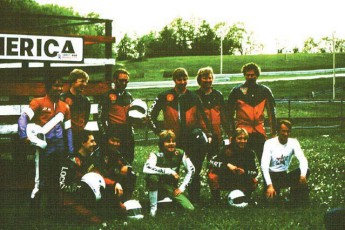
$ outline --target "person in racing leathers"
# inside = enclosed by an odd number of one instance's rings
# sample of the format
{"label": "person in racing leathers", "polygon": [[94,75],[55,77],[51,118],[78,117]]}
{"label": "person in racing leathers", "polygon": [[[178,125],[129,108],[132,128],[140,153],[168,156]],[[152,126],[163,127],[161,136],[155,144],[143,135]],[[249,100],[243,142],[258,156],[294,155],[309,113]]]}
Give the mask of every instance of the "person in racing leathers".
{"label": "person in racing leathers", "polygon": [[[270,89],[266,86],[257,83],[257,79],[260,75],[260,67],[254,63],[247,63],[242,68],[242,72],[246,80],[245,83],[239,85],[233,88],[228,98],[228,103],[227,101],[229,116],[230,130],[232,133],[236,127],[245,128],[249,134],[248,146],[255,151],[258,160],[260,163],[263,151],[263,147],[266,140],[266,133],[264,125],[264,111],[267,111],[270,128],[271,137],[276,136],[276,120],[275,103],[273,95]],[[236,118],[234,118],[235,112],[236,114]]]}
{"label": "person in racing leathers", "polygon": [[[98,121],[97,121],[100,132],[101,135],[106,139],[106,134],[112,130],[116,130],[121,138],[122,141],[120,149],[120,152],[124,154],[125,159],[130,163],[132,163],[134,159],[134,140],[133,127],[128,116],[128,112],[130,105],[133,100],[132,95],[126,90],[127,84],[129,81],[129,72],[124,69],[119,69],[114,72],[113,77],[115,88],[108,91],[101,99],[98,106]],[[106,140],[102,140],[105,142],[106,144]]]}
{"label": "person in racing leathers", "polygon": [[[36,166],[35,186],[31,195],[31,204],[34,211],[38,211],[43,193],[47,198],[47,206],[52,208],[48,208],[48,214],[53,216],[58,212],[59,202],[59,198],[58,194],[59,188],[58,180],[59,176],[59,166],[61,158],[69,154],[73,153],[73,144],[71,126],[71,119],[69,105],[58,99],[63,87],[62,78],[57,76],[48,77],[45,83],[45,87],[47,94],[43,97],[35,98],[30,102],[29,106],[20,116],[18,120],[18,132],[20,140],[28,144],[31,142],[28,137],[27,128],[29,121],[31,120],[37,125],[43,127],[46,131],[45,136],[47,145],[45,149],[41,149],[37,152],[35,162]],[[49,123],[49,127],[44,126]],[[66,142],[68,146],[64,146]]]}
{"label": "person in racing leathers", "polygon": [[[195,169],[190,159],[186,155],[183,150],[176,148],[176,136],[172,130],[165,130],[160,133],[159,138],[159,153],[150,153],[149,157],[144,165],[143,171],[146,175],[146,183],[149,190],[150,208],[150,215],[154,217],[157,211],[158,192],[160,192],[176,201],[186,210],[193,211],[194,207],[184,193],[185,190],[192,178]],[[179,170],[182,162],[187,171],[181,184],[178,187],[178,180],[181,176]]]}
{"label": "person in racing leathers", "polygon": [[212,197],[216,204],[220,202],[220,190],[226,190],[230,191],[238,189],[242,191],[246,195],[247,199],[250,199],[251,193],[257,188],[257,181],[256,177],[258,173],[255,162],[255,153],[247,147],[248,134],[246,130],[242,128],[237,128],[234,133],[230,145],[224,145],[221,149],[219,153],[210,160],[210,166],[208,174],[208,180]]}
{"label": "person in racing leathers", "polygon": [[75,149],[79,149],[79,144],[81,143],[79,139],[81,133],[84,129],[89,120],[91,104],[88,98],[82,94],[88,83],[89,79],[89,75],[84,71],[80,69],[74,69],[69,76],[70,88],[68,91],[61,94],[60,99],[66,103],[70,106],[72,126],[73,141]]}
{"label": "person in racing leathers", "polygon": [[213,68],[209,67],[199,69],[196,79],[200,87],[196,92],[200,98],[203,103],[205,112],[209,120],[212,125],[213,130],[212,137],[212,142],[208,147],[208,160],[219,152],[219,149],[223,142],[222,132],[224,132],[229,139],[231,136],[227,119],[226,118],[226,107],[224,99],[222,93],[212,87],[212,83],[214,80]]}
{"label": "person in racing leathers", "polygon": [[[148,113],[149,125],[152,130],[158,135],[161,131],[170,129],[173,130],[176,136],[176,141],[177,147],[183,149],[190,158],[195,168],[195,174],[191,184],[188,189],[189,196],[192,202],[198,202],[200,197],[200,173],[202,168],[202,164],[206,155],[206,145],[212,141],[212,127],[210,124],[204,111],[202,103],[197,94],[187,89],[188,73],[184,68],[176,68],[172,75],[175,87],[159,94],[151,106]],[[158,116],[161,110],[163,113],[164,119],[162,125],[158,120]],[[205,134],[207,135],[205,143],[199,142]]]}
{"label": "person in racing leathers", "polygon": [[[88,221],[94,223],[100,223],[104,217],[111,215],[113,217],[117,210],[121,216],[125,212],[124,201],[130,200],[136,181],[136,177],[130,166],[125,163],[123,157],[118,151],[120,144],[119,139],[114,134],[109,134],[107,152],[99,148],[95,149],[96,143],[92,132],[88,131],[83,131],[81,137],[81,147],[75,154],[69,157],[61,167],[60,178],[60,188],[63,192],[64,196],[64,200],[67,207],[72,207],[72,211],[79,216],[87,217]],[[105,184],[105,189],[101,190],[99,198],[95,200],[95,196],[85,184],[81,180],[86,173],[95,172],[103,177]]]}

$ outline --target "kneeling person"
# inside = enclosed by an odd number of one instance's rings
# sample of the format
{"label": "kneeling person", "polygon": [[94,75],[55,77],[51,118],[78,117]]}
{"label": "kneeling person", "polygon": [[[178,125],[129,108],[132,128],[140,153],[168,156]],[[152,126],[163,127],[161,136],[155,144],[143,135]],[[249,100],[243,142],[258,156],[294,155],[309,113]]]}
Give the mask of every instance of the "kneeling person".
{"label": "kneeling person", "polygon": [[[166,195],[179,203],[184,209],[193,211],[194,207],[187,197],[183,193],[190,182],[195,171],[195,169],[190,159],[185,154],[183,150],[176,148],[176,137],[174,132],[170,130],[160,132],[159,137],[159,148],[160,152],[156,153],[151,153],[148,159],[144,165],[143,172],[147,174],[146,181],[149,190],[150,208],[150,215],[155,216],[157,210],[158,190],[166,193]],[[178,179],[180,178],[179,171],[182,162],[185,167],[187,172],[182,183],[178,187]]]}
{"label": "kneeling person", "polygon": [[[309,175],[308,162],[303,152],[297,139],[291,138],[289,137],[292,127],[291,121],[286,120],[279,121],[278,132],[278,136],[270,139],[265,142],[263,154],[261,162],[261,166],[266,186],[266,198],[269,200],[275,199],[279,193],[281,188],[290,188],[290,197],[292,202],[300,203],[304,203],[308,201],[309,193],[307,182],[307,176]],[[293,154],[295,155],[299,161],[299,168],[289,172],[287,172],[291,162]]]}
{"label": "kneeling person", "polygon": [[[104,180],[98,173],[98,177],[94,177],[98,171],[95,162],[99,156],[99,152],[95,150],[96,146],[96,142],[92,132],[86,131],[82,131],[80,138],[80,148],[72,155],[65,159],[65,160],[62,164],[60,171],[60,187],[65,207],[69,207],[68,211],[72,211],[75,216],[83,217],[88,221],[92,223],[101,223],[101,218],[93,212],[97,201],[101,198],[101,188],[105,188]],[[89,173],[94,173],[93,178],[100,178],[99,186],[96,186],[92,194],[91,190],[87,184],[93,179],[89,176],[85,182],[83,176]]]}
{"label": "kneeling person", "polygon": [[133,191],[134,191],[136,182],[136,174],[133,172],[132,167],[123,154],[120,149],[122,142],[119,135],[116,131],[110,131],[107,135],[107,143],[102,150],[102,154],[101,159],[98,166],[100,172],[105,179],[107,185],[115,186],[115,195],[120,196],[119,202],[119,206],[124,209],[123,203],[131,199]]}
{"label": "kneeling person", "polygon": [[226,145],[222,147],[219,153],[210,160],[210,168],[208,174],[208,179],[212,197],[217,204],[220,200],[220,190],[241,190],[246,196],[248,200],[257,186],[257,182],[256,178],[258,171],[255,164],[255,153],[247,147],[248,135],[247,131],[243,128],[237,128],[232,137],[232,141],[230,145]]}

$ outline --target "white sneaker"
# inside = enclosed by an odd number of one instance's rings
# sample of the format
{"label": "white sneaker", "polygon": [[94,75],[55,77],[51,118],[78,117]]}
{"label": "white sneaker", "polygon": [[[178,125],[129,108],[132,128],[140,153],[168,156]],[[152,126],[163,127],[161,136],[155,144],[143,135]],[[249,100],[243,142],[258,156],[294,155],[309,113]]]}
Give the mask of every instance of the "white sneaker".
{"label": "white sneaker", "polygon": [[150,215],[151,217],[155,217],[155,215],[156,217],[157,207],[151,207],[150,211]]}
{"label": "white sneaker", "polygon": [[171,198],[167,197],[165,197],[165,198],[157,202],[158,203],[168,203],[173,202]]}

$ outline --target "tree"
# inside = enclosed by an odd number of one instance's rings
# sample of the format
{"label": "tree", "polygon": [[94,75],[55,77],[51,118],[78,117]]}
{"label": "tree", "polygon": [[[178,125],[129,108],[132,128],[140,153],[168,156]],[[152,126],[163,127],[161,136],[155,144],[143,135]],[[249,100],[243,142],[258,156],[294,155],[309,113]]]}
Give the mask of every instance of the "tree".
{"label": "tree", "polygon": [[[228,54],[232,55],[236,53],[237,50],[242,56],[244,54],[243,45],[243,41],[247,32],[244,27],[244,24],[242,23],[234,23],[229,29],[229,31],[225,37],[224,40],[223,44],[225,53]],[[248,39],[250,39],[249,36]]]}
{"label": "tree", "polygon": [[317,53],[318,51],[318,42],[315,41],[314,38],[310,37],[304,42],[304,46],[302,52],[305,53]]}
{"label": "tree", "polygon": [[180,55],[186,55],[190,54],[191,46],[191,44],[194,38],[194,31],[195,29],[193,25],[187,21],[183,21],[183,19],[181,18],[177,18],[170,23],[169,28],[171,29],[173,37],[175,40],[176,44],[175,55],[179,56]]}
{"label": "tree", "polygon": [[152,30],[149,34],[145,35],[137,39],[135,48],[138,53],[139,60],[145,57],[154,57],[158,55],[159,53],[159,51],[157,45],[158,37],[155,32],[152,32]]}
{"label": "tree", "polygon": [[215,33],[210,26],[204,19],[201,24],[197,29],[196,27],[196,32],[194,38],[194,39],[191,44],[192,50],[192,54],[195,55],[213,55],[218,54],[219,46],[219,42],[217,42],[216,35]]}
{"label": "tree", "polygon": [[133,40],[126,34],[124,36],[119,43],[117,47],[117,56],[118,60],[127,60],[135,58],[135,50],[134,48],[135,44]]}

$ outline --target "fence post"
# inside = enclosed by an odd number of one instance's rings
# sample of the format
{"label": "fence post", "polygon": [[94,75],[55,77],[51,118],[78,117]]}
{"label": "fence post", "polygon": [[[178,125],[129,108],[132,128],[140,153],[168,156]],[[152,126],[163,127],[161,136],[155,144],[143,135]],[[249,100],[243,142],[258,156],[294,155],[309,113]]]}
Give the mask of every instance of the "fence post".
{"label": "fence post", "polygon": [[[148,141],[148,135],[149,131],[148,124],[146,124],[145,127],[145,141]],[[148,106],[148,100],[146,97],[145,102]]]}
{"label": "fence post", "polygon": [[291,116],[291,99],[289,99],[288,104],[288,117],[290,120]]}
{"label": "fence post", "polygon": [[343,99],[341,99],[340,103],[341,101],[340,108],[340,125],[342,128],[344,124],[343,109]]}

